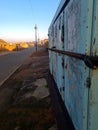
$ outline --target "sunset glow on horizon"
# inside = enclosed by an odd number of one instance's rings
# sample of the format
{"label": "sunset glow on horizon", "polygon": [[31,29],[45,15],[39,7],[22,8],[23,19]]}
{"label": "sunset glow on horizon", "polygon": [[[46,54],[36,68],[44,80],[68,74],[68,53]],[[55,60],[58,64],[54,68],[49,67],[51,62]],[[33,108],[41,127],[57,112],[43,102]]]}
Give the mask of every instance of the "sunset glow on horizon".
{"label": "sunset glow on horizon", "polygon": [[50,25],[52,19],[59,4],[59,0],[41,0],[43,1],[35,0],[15,0],[2,0],[4,1],[0,1],[0,35],[0,39],[3,39],[7,41],[34,41],[35,37],[35,32],[34,28],[35,24],[37,24],[38,30],[38,35],[39,39],[49,38],[48,37],[48,29]]}

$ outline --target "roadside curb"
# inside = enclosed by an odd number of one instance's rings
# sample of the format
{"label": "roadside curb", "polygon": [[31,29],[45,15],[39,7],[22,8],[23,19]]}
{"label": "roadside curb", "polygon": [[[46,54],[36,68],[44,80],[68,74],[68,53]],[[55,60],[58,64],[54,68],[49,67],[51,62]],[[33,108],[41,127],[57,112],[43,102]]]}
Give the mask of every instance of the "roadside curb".
{"label": "roadside curb", "polygon": [[6,78],[0,83],[0,88],[12,75],[23,65],[21,64],[17,66]]}

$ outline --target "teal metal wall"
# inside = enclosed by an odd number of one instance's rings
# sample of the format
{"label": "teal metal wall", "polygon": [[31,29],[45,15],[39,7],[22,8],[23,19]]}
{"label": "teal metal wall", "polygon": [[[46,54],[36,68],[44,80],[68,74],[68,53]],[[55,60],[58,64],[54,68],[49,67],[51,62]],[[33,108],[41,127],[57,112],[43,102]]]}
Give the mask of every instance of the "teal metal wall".
{"label": "teal metal wall", "polygon": [[[87,61],[86,62],[71,56],[61,54],[56,51],[57,52],[49,50],[50,66],[50,71],[53,76],[56,83],[59,91],[69,114],[76,130],[98,130],[98,122],[97,124],[98,116],[98,98],[97,100],[98,92],[98,67],[96,66],[95,66],[91,69],[86,65],[91,63],[86,59],[83,59]],[[56,50],[68,51],[69,52],[87,56],[92,56],[96,58],[98,63],[98,0],[61,0],[61,2],[53,19],[49,29],[49,49],[53,48]]]}
{"label": "teal metal wall", "polygon": [[[88,112],[89,116],[89,129],[91,130],[95,129],[93,130],[97,130],[98,128],[98,121],[97,123],[98,117],[98,70],[96,67],[94,70],[93,68],[90,72],[91,82],[91,86],[89,90],[89,114]],[[93,14],[92,21],[92,25],[91,40],[91,55],[96,56],[97,58],[98,54],[98,0],[94,0],[93,3],[93,11],[92,15]]]}

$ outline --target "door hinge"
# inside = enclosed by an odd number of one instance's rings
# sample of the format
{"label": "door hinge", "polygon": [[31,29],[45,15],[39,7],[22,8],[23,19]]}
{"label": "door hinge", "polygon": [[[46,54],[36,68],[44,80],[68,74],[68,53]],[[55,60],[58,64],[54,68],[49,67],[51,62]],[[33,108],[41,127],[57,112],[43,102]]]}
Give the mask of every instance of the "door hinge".
{"label": "door hinge", "polygon": [[89,89],[91,85],[91,78],[89,77],[87,77],[86,81],[86,85]]}

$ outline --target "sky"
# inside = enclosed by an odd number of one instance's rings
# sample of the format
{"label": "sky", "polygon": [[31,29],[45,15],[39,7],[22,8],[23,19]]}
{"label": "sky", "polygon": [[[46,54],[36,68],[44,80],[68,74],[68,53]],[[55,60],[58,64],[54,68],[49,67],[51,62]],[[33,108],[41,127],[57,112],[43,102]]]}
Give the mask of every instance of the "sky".
{"label": "sky", "polygon": [[54,16],[60,2],[60,0],[0,0],[0,39],[2,39],[8,41],[14,42],[23,41],[34,41],[35,39],[35,28],[34,30],[35,25],[37,25],[38,31],[38,36],[40,40],[46,38],[48,38],[48,29]]}

